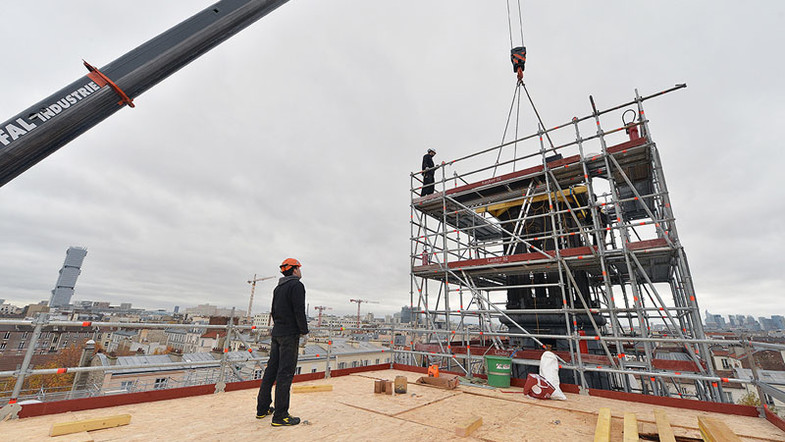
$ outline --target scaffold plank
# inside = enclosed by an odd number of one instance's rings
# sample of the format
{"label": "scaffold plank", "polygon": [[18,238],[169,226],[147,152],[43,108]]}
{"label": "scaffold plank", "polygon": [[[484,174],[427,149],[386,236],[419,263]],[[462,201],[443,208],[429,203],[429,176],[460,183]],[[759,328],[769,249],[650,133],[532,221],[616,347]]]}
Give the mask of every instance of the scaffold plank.
{"label": "scaffold plank", "polygon": [[704,416],[699,416],[697,419],[702,439],[706,442],[741,442],[741,440],[724,422]]}
{"label": "scaffold plank", "polygon": [[624,442],[639,442],[638,425],[637,418],[635,413],[624,413],[624,431],[623,435],[624,439]]}
{"label": "scaffold plank", "polygon": [[599,414],[597,419],[594,438],[594,442],[610,442],[610,436],[611,416],[610,409],[604,407],[599,409]]}
{"label": "scaffold plank", "polygon": [[85,420],[57,423],[53,424],[50,431],[50,436],[57,436],[109,428],[126,425],[130,424],[131,418],[131,414],[122,414],[118,415],[110,416]]}

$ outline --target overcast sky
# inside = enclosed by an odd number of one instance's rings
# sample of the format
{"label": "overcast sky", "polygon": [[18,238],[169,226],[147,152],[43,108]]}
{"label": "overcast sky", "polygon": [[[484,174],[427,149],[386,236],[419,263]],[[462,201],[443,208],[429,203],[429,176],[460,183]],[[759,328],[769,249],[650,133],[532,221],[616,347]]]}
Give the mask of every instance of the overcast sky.
{"label": "overcast sky", "polygon": [[[49,298],[69,245],[89,249],[73,300],[101,300],[149,308],[189,307],[201,303],[246,309],[251,275],[273,276],[284,257],[300,259],[310,304],[331,306],[336,314],[356,311],[350,297],[379,301],[369,308],[378,314],[396,312],[409,301],[409,177],[429,145],[438,148],[437,160],[449,160],[499,143],[515,81],[510,67],[506,4],[503,0],[397,0],[293,0],[135,99],[136,109],[125,108],[0,189],[0,297],[21,305]],[[636,87],[644,96],[684,82],[689,87],[646,103],[646,113],[663,162],[681,239],[689,260],[701,308],[722,314],[783,315],[785,205],[778,171],[785,160],[780,134],[785,113],[782,49],[785,45],[785,2],[749,1],[637,1],[523,1],[524,38],[528,51],[526,83],[545,121],[555,124],[590,113],[589,93],[602,109],[632,99]],[[112,2],[41,0],[4,4],[0,80],[0,121],[6,120],[85,74],[81,59],[101,67],[214,2],[190,0]],[[259,283],[254,312],[267,311],[273,281]],[[523,134],[536,131],[534,119],[521,120]]]}

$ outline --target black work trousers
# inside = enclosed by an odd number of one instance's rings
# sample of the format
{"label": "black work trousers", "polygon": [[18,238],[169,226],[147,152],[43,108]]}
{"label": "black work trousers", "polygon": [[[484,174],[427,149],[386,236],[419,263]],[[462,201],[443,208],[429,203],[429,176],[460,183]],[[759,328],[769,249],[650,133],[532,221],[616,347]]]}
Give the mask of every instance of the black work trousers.
{"label": "black work trousers", "polygon": [[276,388],[274,406],[275,410],[273,418],[277,420],[287,416],[290,402],[290,389],[297,364],[298,354],[299,335],[287,335],[289,336],[271,337],[271,344],[270,357],[265,370],[257,398],[257,415],[265,414],[272,402],[271,390],[275,382]]}
{"label": "black work trousers", "polygon": [[434,176],[433,172],[429,173],[425,173],[423,176],[423,187],[421,192],[421,196],[425,196],[434,193]]}

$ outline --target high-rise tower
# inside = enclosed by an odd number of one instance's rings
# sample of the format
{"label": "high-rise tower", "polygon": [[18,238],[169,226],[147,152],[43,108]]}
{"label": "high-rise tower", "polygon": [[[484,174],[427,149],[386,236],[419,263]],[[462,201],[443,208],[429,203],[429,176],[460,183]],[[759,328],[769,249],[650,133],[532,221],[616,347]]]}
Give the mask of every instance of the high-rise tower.
{"label": "high-rise tower", "polygon": [[50,307],[63,307],[69,305],[73,294],[76,281],[81,272],[81,267],[87,252],[86,248],[76,247],[69,247],[63,266],[59,272],[59,276],[51,297],[49,303]]}

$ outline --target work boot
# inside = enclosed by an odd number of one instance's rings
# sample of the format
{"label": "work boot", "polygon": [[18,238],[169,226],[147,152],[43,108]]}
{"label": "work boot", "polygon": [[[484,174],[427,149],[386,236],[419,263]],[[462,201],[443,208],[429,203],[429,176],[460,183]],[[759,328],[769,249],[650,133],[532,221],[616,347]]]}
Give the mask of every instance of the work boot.
{"label": "work boot", "polygon": [[271,424],[273,426],[294,426],[300,424],[300,418],[291,416],[292,415],[288,415],[284,417],[279,419],[273,417]]}
{"label": "work boot", "polygon": [[256,419],[262,419],[268,415],[269,415],[273,414],[275,410],[274,407],[269,407],[266,411],[261,414],[257,414],[256,417]]}

